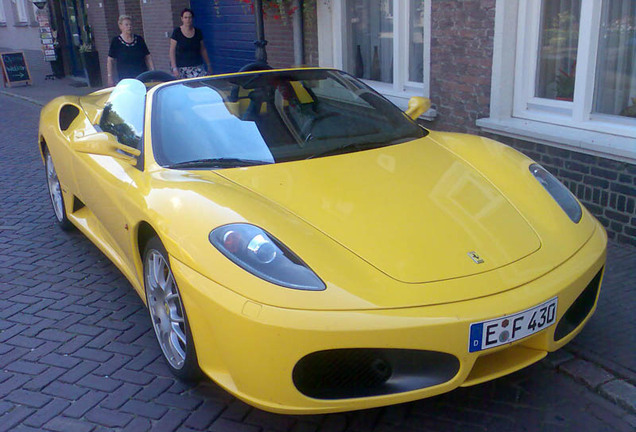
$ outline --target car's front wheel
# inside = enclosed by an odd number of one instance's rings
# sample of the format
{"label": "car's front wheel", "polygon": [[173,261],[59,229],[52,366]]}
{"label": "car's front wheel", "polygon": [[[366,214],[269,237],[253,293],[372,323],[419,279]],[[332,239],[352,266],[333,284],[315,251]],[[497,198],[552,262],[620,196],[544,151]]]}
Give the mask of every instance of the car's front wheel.
{"label": "car's front wheel", "polygon": [[146,244],[143,261],[145,291],[150,318],[159,344],[168,366],[174,375],[184,380],[197,380],[201,375],[198,364],[193,340],[181,295],[170,267],[168,254],[158,237],[154,237]]}
{"label": "car's front wheel", "polygon": [[73,226],[69,220],[65,208],[65,204],[61,186],[49,150],[45,147],[44,151],[45,167],[47,181],[47,185],[51,201],[56,219],[60,227],[64,230],[70,230]]}

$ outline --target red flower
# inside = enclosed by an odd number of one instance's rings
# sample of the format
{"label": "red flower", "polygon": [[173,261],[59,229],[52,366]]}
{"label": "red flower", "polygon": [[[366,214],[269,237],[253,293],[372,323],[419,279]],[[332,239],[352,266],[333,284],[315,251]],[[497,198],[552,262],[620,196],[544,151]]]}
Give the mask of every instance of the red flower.
{"label": "red flower", "polygon": [[[262,0],[263,12],[264,17],[270,16],[277,20],[281,20],[287,16],[291,16],[298,10],[298,6],[292,6],[293,2],[292,0]],[[254,0],[236,0],[239,2],[245,4],[249,4],[251,13],[254,13]],[[316,0],[300,0],[305,4],[314,5]]]}

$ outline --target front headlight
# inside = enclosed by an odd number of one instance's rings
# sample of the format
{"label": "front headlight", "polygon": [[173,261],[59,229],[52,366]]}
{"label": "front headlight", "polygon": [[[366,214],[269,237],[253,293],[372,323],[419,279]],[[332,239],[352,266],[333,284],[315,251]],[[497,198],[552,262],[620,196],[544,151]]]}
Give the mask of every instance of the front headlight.
{"label": "front headlight", "polygon": [[540,165],[535,163],[530,165],[529,170],[539,182],[555,200],[573,222],[578,223],[582,216],[582,211],[581,207],[571,192],[557,179]]}
{"label": "front headlight", "polygon": [[324,290],[326,286],[318,276],[296,255],[274,237],[262,229],[250,224],[238,223],[219,227],[211,231],[209,235],[209,240],[219,251],[236,264],[245,270],[266,281],[285,287],[294,289],[315,291]]}

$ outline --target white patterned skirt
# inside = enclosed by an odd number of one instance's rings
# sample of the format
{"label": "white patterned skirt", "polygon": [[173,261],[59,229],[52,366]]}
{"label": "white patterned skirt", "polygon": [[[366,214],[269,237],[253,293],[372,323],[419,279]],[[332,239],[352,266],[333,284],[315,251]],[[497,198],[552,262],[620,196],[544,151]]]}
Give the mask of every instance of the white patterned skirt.
{"label": "white patterned skirt", "polygon": [[180,78],[190,78],[201,77],[206,75],[206,70],[203,64],[198,66],[184,67],[179,67],[178,69]]}

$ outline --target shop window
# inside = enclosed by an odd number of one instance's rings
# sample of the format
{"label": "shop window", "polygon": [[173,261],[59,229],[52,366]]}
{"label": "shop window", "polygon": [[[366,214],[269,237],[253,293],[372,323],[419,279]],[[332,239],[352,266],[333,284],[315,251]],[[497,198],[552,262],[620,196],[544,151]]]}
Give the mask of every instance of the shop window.
{"label": "shop window", "polygon": [[397,104],[405,108],[411,95],[428,96],[429,92],[430,50],[430,0],[333,0],[328,4],[318,1],[318,26],[319,56],[321,66],[340,68],[363,80]]}
{"label": "shop window", "polygon": [[497,7],[491,109],[491,118],[479,120],[477,124],[488,130],[522,138],[527,138],[575,147],[608,157],[636,161],[636,0],[498,0]]}

